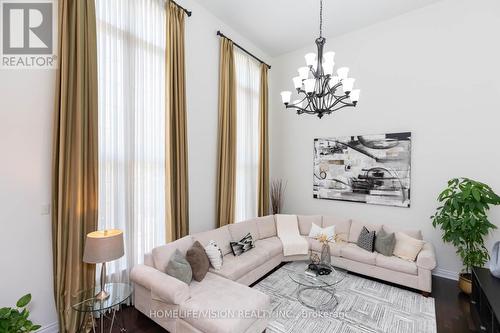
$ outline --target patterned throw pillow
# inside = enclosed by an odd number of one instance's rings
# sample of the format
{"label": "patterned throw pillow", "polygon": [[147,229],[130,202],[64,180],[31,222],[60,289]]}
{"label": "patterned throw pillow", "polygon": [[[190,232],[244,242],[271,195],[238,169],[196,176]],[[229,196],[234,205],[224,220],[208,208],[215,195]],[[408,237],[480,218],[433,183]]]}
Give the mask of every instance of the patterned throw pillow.
{"label": "patterned throw pillow", "polygon": [[214,240],[210,240],[208,244],[205,248],[205,251],[209,259],[211,264],[214,269],[218,270],[222,268],[223,262],[223,255],[221,250],[218,246],[216,242]]}
{"label": "patterned throw pillow", "polygon": [[375,231],[370,231],[365,227],[364,226],[358,238],[357,245],[358,246],[363,249],[370,252],[373,252],[374,248],[375,240]]}
{"label": "patterned throw pillow", "polygon": [[393,254],[396,242],[395,233],[388,233],[383,229],[382,229],[376,234],[375,243],[375,251],[385,256],[392,256]]}
{"label": "patterned throw pillow", "polygon": [[250,250],[255,247],[253,239],[250,233],[248,233],[244,238],[237,242],[230,242],[231,249],[233,253],[234,256],[238,256],[245,252],[249,251]]}

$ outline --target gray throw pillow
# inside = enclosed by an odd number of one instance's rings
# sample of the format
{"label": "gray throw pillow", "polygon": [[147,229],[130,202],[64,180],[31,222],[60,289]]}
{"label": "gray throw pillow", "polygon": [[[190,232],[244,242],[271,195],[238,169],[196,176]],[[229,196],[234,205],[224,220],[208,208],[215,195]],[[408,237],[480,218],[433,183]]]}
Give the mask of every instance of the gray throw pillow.
{"label": "gray throw pillow", "polygon": [[190,284],[192,280],[192,270],[190,265],[181,252],[177,249],[174,253],[170,259],[166,269],[166,273],[171,276],[187,284]]}
{"label": "gray throw pillow", "polygon": [[396,241],[395,233],[387,233],[383,228],[376,234],[375,245],[375,251],[385,256],[392,256],[395,247]]}
{"label": "gray throw pillow", "polygon": [[375,238],[375,231],[370,231],[365,227],[364,226],[358,238],[357,245],[361,248],[367,251],[372,252],[373,252],[374,248]]}

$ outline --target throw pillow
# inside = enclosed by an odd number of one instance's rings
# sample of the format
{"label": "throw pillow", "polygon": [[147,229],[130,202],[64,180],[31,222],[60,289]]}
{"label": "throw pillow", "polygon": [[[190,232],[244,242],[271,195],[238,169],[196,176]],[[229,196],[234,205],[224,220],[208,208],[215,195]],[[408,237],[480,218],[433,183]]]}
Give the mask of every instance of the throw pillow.
{"label": "throw pillow", "polygon": [[375,231],[370,231],[365,227],[364,226],[358,238],[357,245],[361,248],[367,251],[372,252],[373,252],[374,248],[375,238]]}
{"label": "throw pillow", "polygon": [[210,263],[214,269],[218,270],[221,269],[223,262],[223,255],[221,250],[218,246],[217,244],[214,240],[210,240],[208,244],[205,248],[205,251],[209,259]]}
{"label": "throw pillow", "polygon": [[393,254],[398,257],[405,260],[410,261],[415,261],[417,256],[425,243],[424,241],[413,238],[401,232],[395,232],[396,242]]}
{"label": "throw pillow", "polygon": [[255,247],[253,239],[250,233],[249,233],[239,241],[235,242],[236,241],[230,242],[230,244],[233,254],[233,255],[238,256],[245,252],[246,252],[250,250]]}
{"label": "throw pillow", "polygon": [[396,242],[395,233],[388,233],[383,229],[382,229],[376,234],[375,241],[375,251],[385,256],[391,256],[393,255],[394,249]]}
{"label": "throw pillow", "polygon": [[208,257],[203,246],[197,240],[193,245],[187,252],[186,259],[189,263],[192,269],[193,279],[199,282],[203,280],[209,270],[210,262]]}
{"label": "throw pillow", "polygon": [[192,271],[191,267],[189,263],[180,251],[177,249],[171,257],[167,265],[166,270],[166,274],[167,274],[187,284],[190,284],[192,280]]}
{"label": "throw pillow", "polygon": [[326,236],[328,240],[334,241],[335,235],[335,227],[334,225],[324,228],[322,228],[318,226],[314,223],[312,223],[311,229],[309,235],[309,237],[313,238],[317,238],[322,235]]}

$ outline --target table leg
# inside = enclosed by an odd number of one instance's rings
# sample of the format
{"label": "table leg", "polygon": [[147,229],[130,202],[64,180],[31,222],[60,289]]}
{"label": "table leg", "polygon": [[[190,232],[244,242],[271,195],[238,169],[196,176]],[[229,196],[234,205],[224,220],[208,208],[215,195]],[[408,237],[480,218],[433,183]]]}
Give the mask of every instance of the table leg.
{"label": "table leg", "polygon": [[111,310],[113,311],[113,314],[111,323],[109,333],[112,333],[113,326],[116,314],[116,309]]}

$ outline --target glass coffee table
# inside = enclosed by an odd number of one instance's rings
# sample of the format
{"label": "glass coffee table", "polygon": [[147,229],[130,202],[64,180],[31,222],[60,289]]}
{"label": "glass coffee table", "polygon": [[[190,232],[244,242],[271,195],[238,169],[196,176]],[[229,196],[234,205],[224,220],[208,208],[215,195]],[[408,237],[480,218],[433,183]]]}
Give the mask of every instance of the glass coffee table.
{"label": "glass coffee table", "polygon": [[[83,314],[81,323],[78,332],[85,331],[86,322],[86,318],[90,316],[92,328],[92,332],[96,333],[97,321],[94,317],[100,317],[100,332],[104,332],[104,317],[111,321],[109,332],[112,332],[113,326],[116,320],[116,312],[119,308],[121,304],[125,303],[131,296],[133,292],[133,288],[130,284],[122,283],[107,283],[105,286],[105,290],[109,293],[109,297],[102,301],[95,298],[95,295],[100,291],[100,287],[90,289],[77,293],[72,299],[71,305],[74,311],[82,312]],[[123,327],[123,323],[119,323],[121,333],[127,330]],[[111,311],[111,318],[108,318],[107,313]]]}
{"label": "glass coffee table", "polygon": [[348,273],[347,271],[330,265],[332,272],[328,275],[311,276],[305,273],[306,270],[311,262],[309,261],[302,261],[294,263],[293,267],[288,274],[291,280],[297,284],[297,288],[295,292],[298,300],[302,305],[315,310],[330,311],[335,309],[339,302],[335,292],[336,291],[335,287],[347,277]]}

